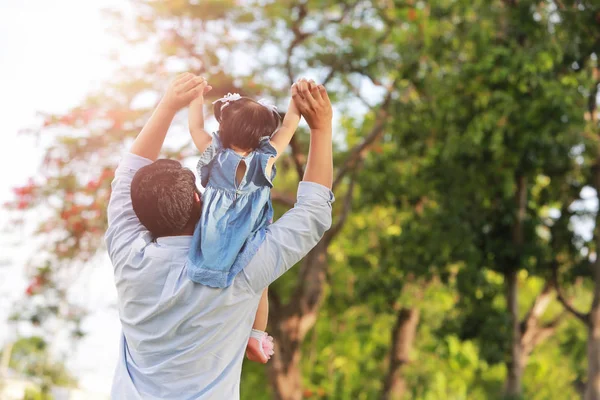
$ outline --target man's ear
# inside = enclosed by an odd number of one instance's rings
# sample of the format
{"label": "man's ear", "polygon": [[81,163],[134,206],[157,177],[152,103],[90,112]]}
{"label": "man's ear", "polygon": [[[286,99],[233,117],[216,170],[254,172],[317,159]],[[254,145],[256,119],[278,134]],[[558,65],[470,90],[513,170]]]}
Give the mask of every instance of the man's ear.
{"label": "man's ear", "polygon": [[194,194],[194,201],[197,203],[201,202],[200,201],[200,197],[198,193],[196,191]]}

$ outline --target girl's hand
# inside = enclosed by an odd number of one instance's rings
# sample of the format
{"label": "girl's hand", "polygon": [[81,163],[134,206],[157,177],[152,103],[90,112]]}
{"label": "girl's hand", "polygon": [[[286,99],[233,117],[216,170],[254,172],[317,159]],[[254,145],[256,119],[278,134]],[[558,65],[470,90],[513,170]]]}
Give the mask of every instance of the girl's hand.
{"label": "girl's hand", "polygon": [[205,80],[198,86],[198,91],[191,102],[188,115],[190,133],[194,142],[200,153],[203,153],[210,144],[213,138],[204,129],[204,115],[203,117],[204,94],[209,92],[213,87],[209,86]]}
{"label": "girl's hand", "polygon": [[201,92],[191,101],[190,106],[195,105],[203,105],[204,103],[204,95],[211,91],[213,87],[209,85],[207,81],[203,91]]}
{"label": "girl's hand", "polygon": [[163,106],[175,112],[188,105],[195,98],[203,95],[208,87],[207,81],[202,77],[198,77],[190,73],[184,73],[176,78],[169,86],[161,102]]}
{"label": "girl's hand", "polygon": [[286,114],[286,116],[289,114],[295,116],[299,119],[301,115],[296,103],[292,97],[290,100]]}

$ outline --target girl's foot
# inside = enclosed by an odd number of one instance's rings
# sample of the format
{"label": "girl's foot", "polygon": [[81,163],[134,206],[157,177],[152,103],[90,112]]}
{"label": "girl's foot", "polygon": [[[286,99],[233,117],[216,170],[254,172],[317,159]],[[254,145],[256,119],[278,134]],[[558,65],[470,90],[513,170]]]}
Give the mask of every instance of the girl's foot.
{"label": "girl's foot", "polygon": [[253,329],[246,349],[246,355],[249,360],[265,364],[270,358],[274,354],[273,345],[273,338],[265,332]]}

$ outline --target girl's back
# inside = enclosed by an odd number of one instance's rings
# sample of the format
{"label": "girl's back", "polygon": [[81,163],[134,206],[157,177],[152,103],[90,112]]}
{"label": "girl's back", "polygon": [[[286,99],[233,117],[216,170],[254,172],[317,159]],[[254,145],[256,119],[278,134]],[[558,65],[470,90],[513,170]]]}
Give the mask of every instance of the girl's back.
{"label": "girl's back", "polygon": [[202,140],[212,140],[202,153],[198,166],[201,183],[205,190],[202,196],[202,215],[195,231],[189,258],[188,277],[195,282],[215,287],[225,287],[231,284],[235,276],[251,259],[264,237],[264,228],[272,221],[273,211],[270,199],[270,191],[275,174],[274,160],[288,143],[298,124],[299,114],[291,113],[282,124],[277,108],[234,94],[229,94],[215,102],[214,114],[220,125],[219,132],[210,139],[209,134],[194,135],[191,118],[190,129],[197,147],[202,149]]}
{"label": "girl's back", "polygon": [[215,135],[212,146],[207,152],[215,154],[211,161],[206,164],[206,157],[201,157],[199,164],[199,171],[205,191],[202,197],[203,201],[202,215],[196,229],[190,255],[190,259],[195,268],[188,268],[188,275],[192,280],[211,286],[221,287],[229,285],[235,276],[251,258],[257,248],[244,246],[249,238],[272,221],[273,213],[270,197],[270,190],[275,173],[274,166],[267,172],[269,159],[278,153],[271,145],[268,137],[262,138],[260,147],[243,157],[230,148],[222,148],[219,137]]}

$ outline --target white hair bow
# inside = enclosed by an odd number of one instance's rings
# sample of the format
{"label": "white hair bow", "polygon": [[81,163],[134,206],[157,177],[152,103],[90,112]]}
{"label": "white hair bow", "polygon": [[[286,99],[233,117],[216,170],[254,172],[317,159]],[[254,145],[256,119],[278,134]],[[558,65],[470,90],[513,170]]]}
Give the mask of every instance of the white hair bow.
{"label": "white hair bow", "polygon": [[276,106],[268,103],[266,99],[262,99],[258,100],[258,103],[269,109],[275,113],[278,113],[278,110]]}
{"label": "white hair bow", "polygon": [[212,104],[214,104],[218,102],[222,102],[223,103],[221,106],[221,111],[232,102],[241,99],[241,97],[239,93],[228,93],[228,94],[221,98],[214,101]]}
{"label": "white hair bow", "polygon": [[[228,93],[228,94],[216,100],[212,104],[220,102],[222,103],[221,107],[221,111],[232,102],[236,101],[242,98],[239,93]],[[261,99],[257,101],[257,102],[267,108],[276,113],[278,113],[278,110],[276,106],[268,103],[266,99]]]}

